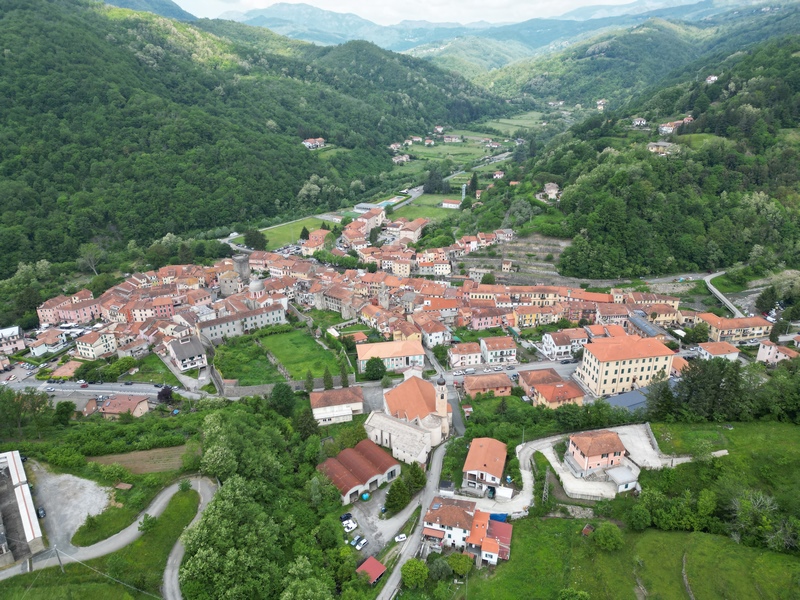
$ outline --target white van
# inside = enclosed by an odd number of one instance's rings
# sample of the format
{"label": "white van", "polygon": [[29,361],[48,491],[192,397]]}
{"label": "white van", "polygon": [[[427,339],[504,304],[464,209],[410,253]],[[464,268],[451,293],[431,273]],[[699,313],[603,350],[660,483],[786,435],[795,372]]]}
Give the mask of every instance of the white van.
{"label": "white van", "polygon": [[468,368],[464,370],[464,374],[467,375],[471,375],[475,373],[475,369],[473,368]]}

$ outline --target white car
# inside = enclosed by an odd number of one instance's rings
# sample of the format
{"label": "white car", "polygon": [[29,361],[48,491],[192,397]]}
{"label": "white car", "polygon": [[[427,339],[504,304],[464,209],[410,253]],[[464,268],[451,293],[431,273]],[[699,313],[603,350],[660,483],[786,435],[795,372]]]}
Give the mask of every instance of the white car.
{"label": "white car", "polygon": [[48,392],[54,392],[55,390],[55,388],[53,387],[47,387],[46,390]]}
{"label": "white car", "polygon": [[79,384],[83,384],[87,382],[84,380],[79,380],[75,383]]}
{"label": "white car", "polygon": [[348,520],[343,523],[344,529],[346,533],[350,533],[351,532],[357,528],[357,523],[353,520]]}
{"label": "white car", "polygon": [[406,534],[400,534],[394,537],[395,542],[402,542],[406,541],[407,537]]}
{"label": "white car", "polygon": [[484,373],[488,373],[492,372],[492,369],[488,368],[484,368],[483,371]]}
{"label": "white car", "polygon": [[367,538],[363,538],[357,543],[356,548],[358,550],[360,550],[365,547],[368,543]]}
{"label": "white car", "polygon": [[463,371],[457,370],[458,371],[454,371],[453,374],[455,376],[460,376],[464,375]]}
{"label": "white car", "polygon": [[493,368],[493,371],[497,372],[498,371],[502,371],[503,369],[502,367],[498,366],[497,366]]}

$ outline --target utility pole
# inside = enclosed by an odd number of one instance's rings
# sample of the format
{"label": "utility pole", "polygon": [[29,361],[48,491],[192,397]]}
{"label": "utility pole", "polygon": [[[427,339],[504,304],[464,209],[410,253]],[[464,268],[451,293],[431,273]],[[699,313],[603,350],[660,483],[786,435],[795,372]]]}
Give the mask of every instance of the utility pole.
{"label": "utility pole", "polygon": [[54,545],[54,549],[61,569],[62,574],[64,574],[65,573],[62,561],[61,560],[60,555],[58,551],[57,546]]}

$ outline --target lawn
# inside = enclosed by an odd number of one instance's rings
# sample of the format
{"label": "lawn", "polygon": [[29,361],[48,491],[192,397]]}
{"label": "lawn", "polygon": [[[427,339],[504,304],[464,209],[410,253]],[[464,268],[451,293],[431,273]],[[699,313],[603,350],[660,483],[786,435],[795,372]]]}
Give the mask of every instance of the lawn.
{"label": "lawn", "polygon": [[686,145],[695,150],[700,148],[707,143],[711,141],[725,139],[713,134],[705,133],[698,133],[694,134],[689,134],[677,136],[677,142]]}
{"label": "lawn", "polygon": [[[741,546],[726,537],[700,533],[666,532],[651,529],[641,533],[626,533],[624,549],[608,553],[598,549],[592,541],[579,535],[585,522],[581,520],[528,518],[515,522],[510,561],[501,563],[492,576],[487,569],[472,573],[469,579],[469,597],[491,600],[526,598],[556,598],[560,590],[569,587],[589,592],[593,600],[606,599],[636,598],[636,576],[652,597],[666,600],[686,598],[682,575],[682,559],[685,552],[689,584],[697,598],[795,598],[800,591],[800,560],[796,557]],[[462,588],[459,598],[465,598]]]}
{"label": "lawn", "polygon": [[182,457],[188,446],[184,445],[118,454],[114,454],[97,457],[88,458],[88,462],[95,462],[108,465],[116,463],[127,469],[132,473],[139,474],[179,470],[182,466]]}
{"label": "lawn", "polygon": [[321,228],[321,226],[325,221],[315,217],[309,217],[295,222],[279,225],[262,230],[268,241],[267,246],[267,250],[273,250],[288,244],[295,244],[299,239],[303,227],[306,227],[308,231],[313,231]]}
{"label": "lawn", "polygon": [[407,152],[421,159],[431,159],[440,160],[449,159],[458,164],[469,163],[488,154],[487,149],[479,142],[472,141],[446,144],[442,142],[437,141],[435,146],[414,145]]}
{"label": "lawn", "polygon": [[152,353],[141,359],[138,364],[138,370],[135,374],[129,375],[125,375],[120,379],[139,382],[158,383],[179,387],[181,385],[179,381],[162,361],[158,355]]}
{"label": "lawn", "polygon": [[244,386],[260,385],[281,382],[286,380],[266,357],[263,339],[260,347],[253,338],[244,343],[224,344],[215,349],[214,365],[224,379],[238,379],[239,385]]}
{"label": "lawn", "polygon": [[[180,535],[196,513],[200,498],[195,490],[175,493],[164,512],[156,521],[155,527],[121,550],[97,559],[87,561],[85,566],[81,564],[65,564],[65,575],[55,566],[39,571],[14,577],[0,583],[0,596],[9,600],[34,599],[47,600],[65,600],[75,598],[83,600],[105,600],[111,598],[136,598],[159,597],[163,574],[169,553]],[[145,592],[140,592],[112,581],[109,577],[113,577]],[[53,557],[51,564],[57,563]],[[86,567],[96,569],[99,573]]]}
{"label": "lawn", "polygon": [[[433,221],[441,220],[455,212],[453,209],[445,209],[432,204],[418,204],[416,200],[400,209],[394,211],[392,218],[406,217],[406,219],[413,220],[420,217],[427,218]],[[458,198],[458,194],[450,194],[452,195],[438,197],[440,203],[443,198]],[[429,196],[428,202],[431,201]]]}
{"label": "lawn", "polygon": [[321,328],[324,331],[330,327],[345,321],[339,313],[332,311],[313,309],[308,311],[304,312],[305,315],[311,318],[316,326]]}
{"label": "lawn", "polygon": [[486,127],[491,127],[500,131],[506,135],[510,135],[520,129],[528,129],[540,126],[544,114],[535,110],[512,117],[493,120],[486,123]]}
{"label": "lawn", "polygon": [[747,282],[760,278],[761,276],[755,276],[746,277],[747,281],[744,285],[731,281],[726,274],[725,275],[721,275],[711,279],[711,284],[724,294],[741,292],[747,290],[748,288]]}
{"label": "lawn", "polygon": [[482,330],[477,330],[477,331],[464,328],[457,328],[452,333],[454,337],[458,337],[462,343],[471,342],[479,342],[480,338],[498,336],[504,336],[506,335],[501,328],[493,328]]}
{"label": "lawn", "polygon": [[303,380],[309,369],[315,377],[323,376],[326,365],[333,375],[339,375],[339,365],[333,352],[322,347],[305,330],[296,330],[290,333],[274,335],[262,338],[261,342],[263,346],[271,351],[274,355],[288,370],[294,380]]}

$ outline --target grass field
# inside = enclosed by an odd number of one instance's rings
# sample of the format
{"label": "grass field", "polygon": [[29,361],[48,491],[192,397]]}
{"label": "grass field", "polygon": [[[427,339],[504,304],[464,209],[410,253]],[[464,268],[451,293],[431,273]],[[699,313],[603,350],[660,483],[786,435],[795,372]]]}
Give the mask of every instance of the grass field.
{"label": "grass field", "polygon": [[323,331],[332,326],[345,321],[339,313],[323,310],[313,309],[304,313],[308,317],[312,318],[316,326],[320,327]]}
{"label": "grass field", "polygon": [[108,455],[97,457],[88,458],[88,462],[95,462],[108,465],[116,463],[122,466],[134,474],[140,474],[169,471],[175,471],[181,468],[182,464],[181,458],[186,449],[186,445],[165,448],[158,448],[150,450]]}
{"label": "grass field", "polygon": [[688,145],[691,149],[698,149],[710,141],[725,139],[713,134],[705,133],[699,133],[697,134],[691,134],[681,135],[676,138],[679,143]]}
{"label": "grass field", "polygon": [[528,129],[540,126],[543,117],[543,113],[535,111],[531,111],[512,117],[493,120],[486,123],[486,125],[502,132],[506,135],[510,135],[520,129]]}
{"label": "grass field", "polygon": [[309,369],[315,377],[321,377],[324,373],[325,367],[329,367],[330,373],[336,376],[339,372],[339,366],[333,352],[325,349],[321,346],[306,332],[302,330],[296,330],[290,333],[274,335],[262,338],[261,342],[263,346],[271,351],[274,355],[288,370],[294,380],[303,380]]}
{"label": "grass field", "polygon": [[158,355],[154,354],[150,354],[142,359],[138,366],[139,370],[135,374],[122,376],[122,380],[127,380],[141,382],[148,382],[166,384],[172,386],[181,386],[179,381],[162,361]]}
{"label": "grass field", "polygon": [[[721,293],[735,293],[744,291],[748,289],[747,282],[743,285],[730,280],[727,275],[721,275],[712,279],[711,282]],[[758,279],[762,276],[754,276],[747,278],[748,282],[754,280]]]}
{"label": "grass field", "polygon": [[[65,575],[55,566],[0,582],[0,597],[9,600],[71,600],[142,599],[160,595],[160,588],[169,553],[180,535],[196,513],[199,502],[197,491],[177,492],[170,501],[163,514],[157,519],[155,527],[121,550],[97,559],[87,561],[88,567],[81,564],[65,564]],[[146,593],[115,583],[110,577],[115,578]],[[55,557],[48,564],[57,565]],[[98,573],[87,567],[97,569]]]}
{"label": "grass field", "polygon": [[302,228],[305,227],[310,231],[318,229],[325,222],[315,217],[309,217],[304,219],[291,223],[276,226],[262,230],[268,241],[267,246],[267,250],[273,250],[288,244],[293,244],[298,241]]}
{"label": "grass field", "polygon": [[453,209],[444,209],[439,206],[444,199],[460,199],[460,192],[443,195],[424,194],[415,200],[410,204],[394,212],[393,218],[404,217],[410,220],[422,217],[430,219],[433,221],[438,221],[455,212]]}
{"label": "grass field", "polygon": [[[585,521],[561,519],[525,519],[515,522],[510,561],[501,563],[492,575],[487,568],[471,575],[469,581],[469,597],[491,600],[514,600],[518,598],[556,598],[560,590],[571,587],[589,592],[593,600],[637,599],[637,576],[651,597],[666,600],[686,598],[682,575],[682,559],[685,552],[689,583],[697,599],[748,598],[796,598],[800,590],[800,561],[797,557],[740,546],[728,538],[700,533],[664,532],[651,529],[639,534],[626,532],[624,548],[616,552],[603,552],[590,540],[579,535]],[[457,598],[465,598],[463,587]]]}
{"label": "grass field", "polygon": [[214,364],[224,379],[238,379],[239,385],[246,386],[267,384],[281,382],[285,380],[276,367],[270,363],[263,348],[252,339],[249,343],[236,345],[223,344],[216,349]]}
{"label": "grass field", "polygon": [[458,164],[469,163],[486,155],[487,151],[480,142],[472,141],[446,144],[442,142],[437,141],[436,145],[427,147],[420,145],[414,145],[408,152],[414,155],[421,159],[431,159],[440,160],[449,159]]}

